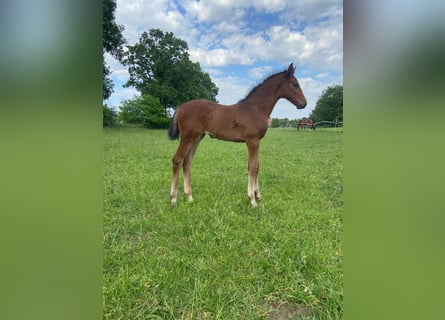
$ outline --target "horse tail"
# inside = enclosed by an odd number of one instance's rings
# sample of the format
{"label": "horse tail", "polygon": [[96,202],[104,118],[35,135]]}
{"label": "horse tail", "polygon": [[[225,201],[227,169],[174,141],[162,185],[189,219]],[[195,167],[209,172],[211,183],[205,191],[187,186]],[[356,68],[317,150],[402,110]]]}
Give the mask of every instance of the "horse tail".
{"label": "horse tail", "polygon": [[175,140],[179,138],[179,129],[177,121],[177,113],[178,109],[175,111],[169,126],[168,135],[170,140]]}

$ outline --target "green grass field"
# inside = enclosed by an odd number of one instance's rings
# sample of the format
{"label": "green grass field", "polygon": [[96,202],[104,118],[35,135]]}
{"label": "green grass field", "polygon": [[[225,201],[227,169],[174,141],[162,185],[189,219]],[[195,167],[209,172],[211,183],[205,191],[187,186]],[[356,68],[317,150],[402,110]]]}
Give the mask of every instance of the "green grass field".
{"label": "green grass field", "polygon": [[[260,146],[259,186],[264,199],[256,209],[250,208],[247,198],[247,149],[244,143],[225,142],[207,137],[200,144],[192,166],[193,203],[189,203],[181,196],[175,209],[170,206],[171,159],[179,142],[167,140],[167,130],[113,129],[104,131],[104,152],[103,159],[104,181],[104,287],[103,291],[104,319],[341,319],[343,314],[342,181],[343,164],[342,159],[342,129],[321,129],[314,132],[291,129],[269,129]],[[181,176],[179,193],[183,193]]]}

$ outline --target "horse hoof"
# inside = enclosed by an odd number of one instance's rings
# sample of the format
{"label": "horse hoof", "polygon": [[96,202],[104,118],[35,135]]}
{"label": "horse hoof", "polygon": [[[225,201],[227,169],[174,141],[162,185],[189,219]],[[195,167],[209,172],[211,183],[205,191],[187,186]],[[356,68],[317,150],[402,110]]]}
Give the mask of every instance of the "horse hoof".
{"label": "horse hoof", "polygon": [[258,207],[258,205],[255,201],[251,201],[250,203],[252,208],[254,208]]}
{"label": "horse hoof", "polygon": [[188,195],[187,197],[187,201],[189,202],[193,202],[194,201],[192,195]]}
{"label": "horse hoof", "polygon": [[176,206],[177,202],[177,199],[173,198],[175,199],[171,199],[171,204],[172,206]]}

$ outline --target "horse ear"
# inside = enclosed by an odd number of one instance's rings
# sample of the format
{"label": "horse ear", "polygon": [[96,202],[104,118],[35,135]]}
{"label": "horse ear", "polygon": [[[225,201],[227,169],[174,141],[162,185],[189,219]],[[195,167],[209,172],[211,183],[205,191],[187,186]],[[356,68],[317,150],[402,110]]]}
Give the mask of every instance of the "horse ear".
{"label": "horse ear", "polygon": [[295,68],[293,65],[293,63],[291,63],[288,68],[287,73],[287,77],[289,78],[294,74]]}

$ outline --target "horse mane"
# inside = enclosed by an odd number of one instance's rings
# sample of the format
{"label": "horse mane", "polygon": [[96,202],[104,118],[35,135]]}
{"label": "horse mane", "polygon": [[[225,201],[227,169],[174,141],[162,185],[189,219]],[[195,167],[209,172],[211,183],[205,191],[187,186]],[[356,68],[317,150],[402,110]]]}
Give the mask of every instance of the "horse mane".
{"label": "horse mane", "polygon": [[284,71],[273,74],[269,76],[265,79],[259,84],[252,88],[248,94],[247,94],[245,98],[242,99],[238,102],[243,102],[247,100],[254,92],[266,82],[272,78],[278,75],[286,73],[287,72],[286,70]]}

